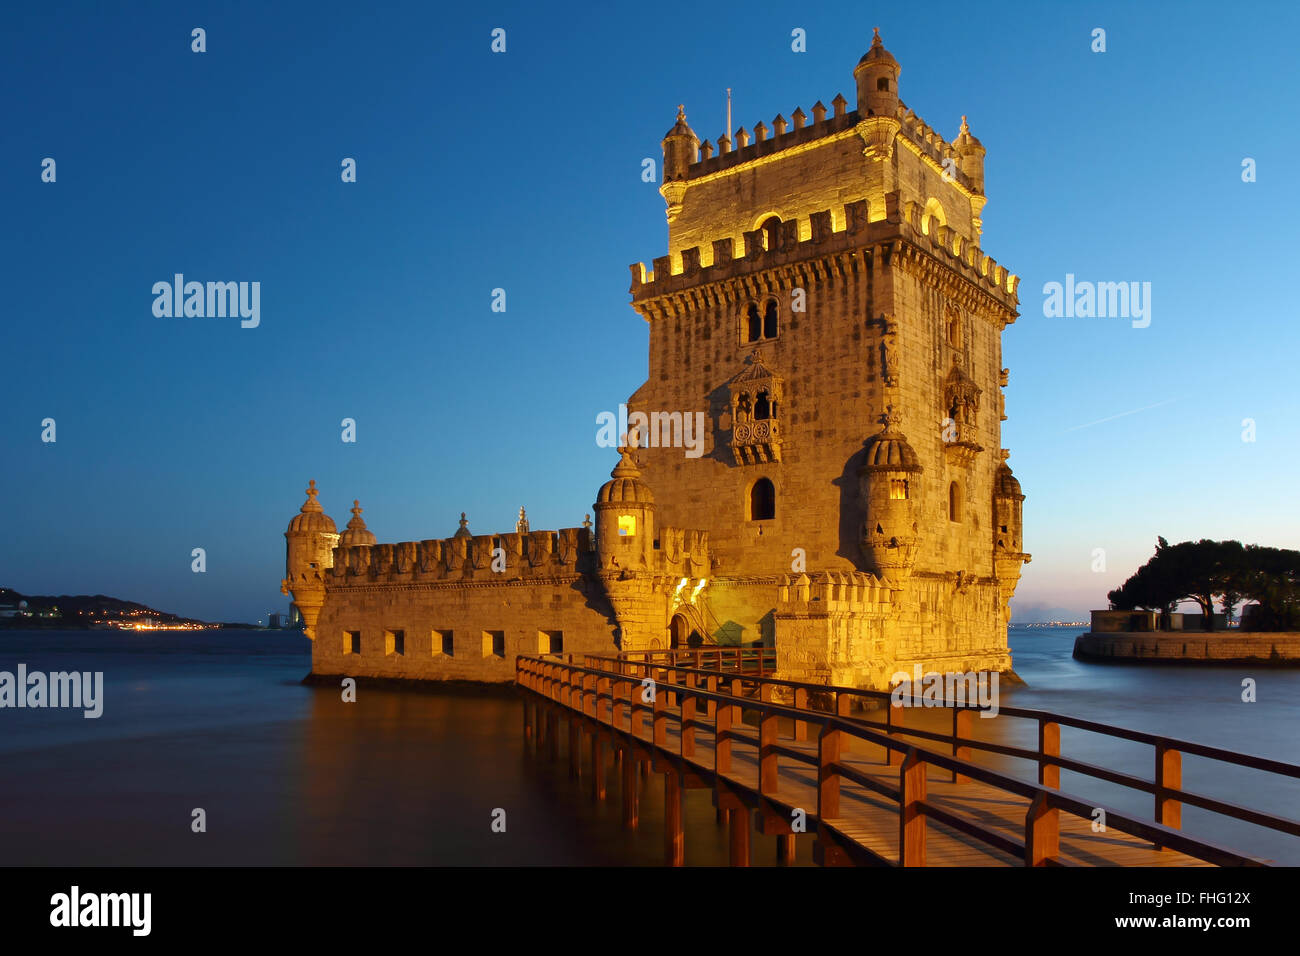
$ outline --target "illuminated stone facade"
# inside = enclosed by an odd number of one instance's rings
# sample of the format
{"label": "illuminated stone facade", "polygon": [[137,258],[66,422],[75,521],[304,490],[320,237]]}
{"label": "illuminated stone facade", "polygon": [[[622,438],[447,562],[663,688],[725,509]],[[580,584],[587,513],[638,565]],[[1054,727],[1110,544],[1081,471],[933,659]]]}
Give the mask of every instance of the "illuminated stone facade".
{"label": "illuminated stone facade", "polygon": [[[334,528],[290,529],[287,585],[316,641],[312,670],[325,674],[509,680],[517,653],[630,650],[704,643],[774,643],[782,677],[882,688],[899,670],[1008,670],[1007,609],[1024,561],[1020,489],[999,442],[1003,405],[1002,331],[1017,318],[1017,279],[980,249],[984,149],[963,123],[949,144],[898,100],[899,66],[877,37],[854,71],[858,109],[850,112],[843,97],[755,128],[701,144],[682,111],[663,143],[669,254],[632,269],[632,306],[650,324],[649,377],[630,399],[628,449],[596,498],[594,537],[589,528],[446,539],[331,549]],[[687,455],[669,411],[705,415],[703,454]]]}

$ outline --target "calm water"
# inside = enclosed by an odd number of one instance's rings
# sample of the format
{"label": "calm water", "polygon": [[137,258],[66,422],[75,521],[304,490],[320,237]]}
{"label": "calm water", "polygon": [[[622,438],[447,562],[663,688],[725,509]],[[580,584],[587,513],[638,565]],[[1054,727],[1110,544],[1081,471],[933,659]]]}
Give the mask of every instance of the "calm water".
{"label": "calm water", "polygon": [[[93,721],[72,710],[0,710],[0,865],[427,864],[659,864],[662,859],[662,795],[655,776],[642,794],[642,829],[630,834],[621,827],[617,786],[611,777],[611,800],[598,805],[560,764],[543,764],[522,749],[520,704],[510,697],[399,693],[361,687],[356,704],[344,704],[338,690],[300,684],[309,667],[309,642],[297,634],[211,631],[193,634],[85,632],[0,632],[0,670],[103,671],[104,716]],[[1040,707],[1300,763],[1300,670],[1178,669],[1079,664],[1069,657],[1076,630],[1012,630],[1015,667],[1029,687],[1003,687],[1003,704]],[[1300,816],[1300,784],[1207,767],[1197,758],[1184,758],[1184,783],[1193,789],[1291,816]],[[1184,829],[1284,862],[1300,865],[1300,841],[1215,822],[1196,809],[1184,808]],[[687,863],[725,865],[727,832],[716,824],[708,791],[686,792]],[[1064,753],[1149,777],[1151,748],[1111,743],[1064,729]],[[1129,801],[1120,791],[1064,773],[1062,787],[1127,810],[1149,812],[1149,798]],[[1037,730],[1025,721],[977,720],[976,736],[1034,745]],[[774,860],[775,840],[755,835],[754,862]],[[1258,703],[1241,703],[1241,679],[1256,678]],[[207,833],[190,832],[193,809],[206,810]],[[489,823],[496,808],[506,810],[506,833],[493,833]],[[799,863],[810,862],[810,840],[799,840]],[[1031,769],[1013,762],[1000,765],[1025,774]]]}

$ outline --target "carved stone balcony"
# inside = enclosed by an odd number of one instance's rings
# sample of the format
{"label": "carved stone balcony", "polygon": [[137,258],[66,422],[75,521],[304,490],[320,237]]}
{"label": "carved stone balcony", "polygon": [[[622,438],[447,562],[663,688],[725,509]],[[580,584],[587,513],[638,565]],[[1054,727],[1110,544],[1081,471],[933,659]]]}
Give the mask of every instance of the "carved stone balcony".
{"label": "carved stone balcony", "polygon": [[944,450],[949,463],[959,467],[969,467],[983,448],[976,440],[976,427],[972,424],[961,422],[950,422],[945,424],[945,435]]}
{"label": "carved stone balcony", "polygon": [[740,422],[733,425],[731,445],[737,463],[742,465],[771,462],[779,462],[781,458],[781,439],[777,419],[768,419]]}

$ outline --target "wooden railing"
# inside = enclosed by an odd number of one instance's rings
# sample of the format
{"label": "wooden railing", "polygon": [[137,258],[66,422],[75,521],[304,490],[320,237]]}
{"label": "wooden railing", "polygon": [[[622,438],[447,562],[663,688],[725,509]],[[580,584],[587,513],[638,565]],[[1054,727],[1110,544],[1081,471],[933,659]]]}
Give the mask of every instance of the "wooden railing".
{"label": "wooden railing", "polygon": [[[691,649],[668,649],[621,652],[612,658],[645,664],[665,666],[676,664],[687,665],[697,669],[704,668],[756,674],[760,676],[773,673],[776,668],[776,655],[774,647],[711,646]],[[605,660],[612,659],[610,655],[588,655],[583,660]]]}
{"label": "wooden railing", "polygon": [[[907,707],[892,707],[892,693],[763,677],[760,683],[792,690],[796,707],[806,703],[810,695],[834,695],[834,711],[842,717],[866,706],[884,711],[884,721],[863,716],[856,719],[868,726],[946,745],[953,756],[968,760],[973,750],[1031,761],[1037,765],[1038,783],[1058,789],[1061,768],[1153,795],[1155,822],[1176,828],[1180,827],[1182,803],[1295,836],[1300,836],[1300,821],[1284,818],[1181,789],[1182,754],[1186,754],[1300,780],[1300,766],[1192,742],[1037,709],[999,706],[997,715],[1036,722],[1038,746],[1032,750],[970,737],[979,708],[944,700],[941,705],[951,713],[951,730],[946,733],[903,727]],[[1062,726],[1151,746],[1154,752],[1154,772],[1151,780],[1066,757],[1060,751],[1060,730]],[[614,657],[587,657],[588,662],[604,661],[606,666],[618,666]]]}
{"label": "wooden railing", "polygon": [[[1300,779],[1300,766],[1044,711],[1001,706],[998,715],[1038,722],[1038,747],[1033,750],[972,738],[972,721],[979,708],[947,703],[953,717],[950,734],[903,726],[904,707],[890,706],[889,692],[805,683],[682,664],[680,651],[668,663],[655,663],[653,658],[587,656],[582,666],[556,656],[517,658],[517,683],[620,733],[640,736],[647,716],[652,720],[651,739],[655,747],[666,748],[669,720],[680,728],[677,756],[694,758],[696,729],[710,726],[715,735],[714,774],[730,773],[732,744],[740,740],[759,749],[759,794],[775,791],[779,760],[802,762],[818,768],[818,820],[834,820],[839,814],[840,785],[846,780],[898,802],[901,823],[898,856],[901,865],[924,864],[926,820],[930,818],[1034,865],[1050,865],[1057,854],[1060,812],[1092,820],[1097,810],[1104,811],[1107,828],[1219,865],[1259,865],[1260,861],[1217,844],[1180,833],[1181,803],[1294,836],[1300,835],[1300,822],[1184,790],[1181,785],[1181,754],[1186,753],[1236,766]],[[948,770],[954,782],[975,781],[1030,800],[1023,843],[926,801],[926,767]],[[1156,772],[1152,781],[1066,757],[1059,752],[1061,725],[1153,746]],[[1153,795],[1155,819],[1148,821],[1059,790],[1061,768]],[[883,748],[887,764],[900,766],[898,787],[885,785],[842,761],[841,755],[853,740]],[[1039,770],[1037,784],[971,761],[973,750],[1033,761]],[[816,751],[781,745],[778,721],[792,721],[792,741],[807,741],[812,727],[818,731]],[[850,715],[863,704],[884,708],[884,719]],[[755,713],[758,735],[743,731],[742,711]],[[900,735],[942,745],[947,753],[925,747]],[[640,691],[652,680],[656,691],[644,703]],[[778,695],[792,700],[790,704],[775,702]]]}

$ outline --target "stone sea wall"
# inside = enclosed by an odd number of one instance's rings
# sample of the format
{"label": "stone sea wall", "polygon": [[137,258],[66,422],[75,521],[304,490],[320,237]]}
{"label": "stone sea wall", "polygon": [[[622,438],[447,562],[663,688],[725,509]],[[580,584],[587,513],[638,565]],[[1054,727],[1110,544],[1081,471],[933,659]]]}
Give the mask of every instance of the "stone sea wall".
{"label": "stone sea wall", "polygon": [[1171,663],[1300,665],[1300,632],[1244,632],[1232,630],[1211,632],[1131,632],[1085,633],[1076,639],[1073,655],[1076,659],[1092,661]]}

